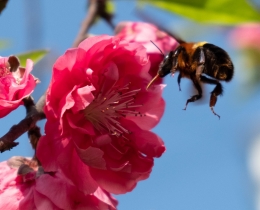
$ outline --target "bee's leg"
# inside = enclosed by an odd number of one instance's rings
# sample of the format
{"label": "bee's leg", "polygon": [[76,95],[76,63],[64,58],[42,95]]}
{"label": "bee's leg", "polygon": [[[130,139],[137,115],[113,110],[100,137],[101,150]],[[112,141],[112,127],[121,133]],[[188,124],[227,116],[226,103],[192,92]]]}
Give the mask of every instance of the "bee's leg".
{"label": "bee's leg", "polygon": [[202,89],[199,82],[198,77],[197,79],[196,75],[192,76],[191,77],[192,82],[193,80],[194,85],[198,92],[198,94],[193,96],[189,99],[187,101],[184,109],[182,110],[186,110],[188,103],[193,102],[200,99],[202,96]]}
{"label": "bee's leg", "polygon": [[206,76],[201,76],[201,81],[209,84],[214,84],[216,85],[212,92],[211,91],[210,104],[209,103],[210,107],[210,108],[214,115],[218,116],[219,118],[221,117],[217,114],[215,112],[213,108],[215,105],[217,101],[217,96],[222,94],[223,92],[223,88],[221,84],[220,82],[219,84],[219,81],[205,77]]}
{"label": "bee's leg", "polygon": [[178,81],[179,91],[181,91],[180,83],[181,81],[181,77],[182,79],[181,73],[179,73],[177,80]]}
{"label": "bee's leg", "polygon": [[197,52],[199,53],[197,62],[197,66],[196,69],[195,74],[191,74],[191,76],[190,77],[193,82],[194,85],[198,92],[198,94],[193,96],[189,99],[187,100],[186,105],[184,109],[185,110],[186,110],[188,103],[193,102],[200,99],[202,96],[202,89],[200,85],[201,76],[205,67],[204,65],[205,61],[205,56],[203,50],[203,48],[199,48],[199,50]]}

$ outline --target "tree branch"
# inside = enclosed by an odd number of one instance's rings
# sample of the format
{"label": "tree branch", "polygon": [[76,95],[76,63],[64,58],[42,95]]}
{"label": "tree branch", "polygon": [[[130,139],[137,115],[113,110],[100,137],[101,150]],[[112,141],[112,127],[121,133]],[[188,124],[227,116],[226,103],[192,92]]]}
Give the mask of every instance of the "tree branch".
{"label": "tree branch", "polygon": [[88,32],[90,28],[93,24],[95,22],[96,18],[100,17],[104,19],[109,25],[113,30],[115,27],[112,22],[111,20],[113,16],[113,15],[108,13],[106,10],[106,8],[107,0],[89,0],[88,8],[87,13],[83,21],[82,22],[80,29],[76,38],[75,39],[73,44],[72,47],[77,47],[81,41],[82,41],[88,37]]}
{"label": "tree branch", "polygon": [[39,103],[39,107],[35,106],[34,102],[31,96],[28,97],[23,100],[25,105],[27,114],[25,118],[16,125],[12,126],[8,132],[3,136],[0,139],[0,152],[5,152],[3,151],[9,150],[18,145],[20,143],[14,142],[14,141],[24,133],[35,127],[37,121],[41,120],[45,118],[46,118],[44,112],[42,111],[45,103],[42,101],[45,101],[45,95],[41,97],[37,103],[38,105]]}
{"label": "tree branch", "polygon": [[0,0],[0,15],[5,8],[8,2],[8,0]]}
{"label": "tree branch", "polygon": [[89,29],[94,22],[95,18],[96,18],[98,9],[97,0],[89,0],[89,5],[87,13],[81,25],[80,29],[76,38],[72,46],[75,47],[77,47],[80,42],[86,38],[86,35]]}

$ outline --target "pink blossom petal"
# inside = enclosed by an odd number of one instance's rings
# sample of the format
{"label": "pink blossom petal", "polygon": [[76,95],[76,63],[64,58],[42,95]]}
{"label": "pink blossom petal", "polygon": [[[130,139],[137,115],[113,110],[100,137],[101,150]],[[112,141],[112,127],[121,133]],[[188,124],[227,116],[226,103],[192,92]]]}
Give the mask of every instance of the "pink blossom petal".
{"label": "pink blossom petal", "polygon": [[136,173],[150,173],[154,164],[154,162],[153,158],[142,156],[144,155],[140,154],[138,155],[132,155],[129,160],[131,164],[132,168],[132,171]]}
{"label": "pink blossom petal", "polygon": [[78,88],[72,93],[75,104],[73,108],[72,109],[73,112],[75,113],[81,110],[84,110],[86,106],[87,106],[91,103],[94,98],[93,94],[91,93],[96,89],[92,86],[83,86],[85,87]]}
{"label": "pink blossom petal", "polygon": [[0,113],[0,118],[5,116],[15,109],[23,103],[22,99],[29,96],[33,91],[36,85],[36,81],[35,78],[29,73],[32,71],[33,63],[30,59],[27,59],[26,66],[26,68],[19,67],[15,72],[10,72],[8,61],[8,57],[6,58],[0,57]]}
{"label": "pink blossom petal", "polygon": [[[87,209],[91,210],[95,209],[100,210],[104,210],[108,209],[115,210],[118,203],[109,193],[99,187],[91,194],[85,194],[80,191],[59,171],[50,174],[48,173],[44,173],[41,167],[34,166],[33,168],[30,168],[30,160],[22,157],[14,157],[8,161],[8,165],[7,162],[0,162],[0,178],[7,178],[8,182],[5,182],[5,186],[3,189],[1,182],[0,193],[0,209],[13,210],[21,209],[32,210],[45,210],[49,209],[54,210],[62,210],[60,209],[73,210]],[[24,167],[25,166],[29,168],[29,173],[33,172],[38,175],[30,180],[25,180],[23,176],[27,176],[27,172],[23,170],[23,174],[18,176],[17,174],[20,170],[19,165]],[[18,168],[14,169],[10,168],[9,165]]]}
{"label": "pink blossom petal", "polygon": [[55,137],[51,135],[53,138],[52,140],[49,136],[42,136],[39,141],[37,147],[36,154],[37,158],[41,161],[41,163],[46,171],[56,171],[57,169],[57,162],[53,161],[56,158],[60,156],[60,150],[61,152],[63,148],[67,146],[68,142],[69,143],[67,139],[65,139],[59,138],[59,140],[55,139]]}
{"label": "pink blossom petal", "polygon": [[85,50],[85,51],[89,51],[88,50],[97,48],[97,50],[99,46],[104,46],[108,43],[111,43],[111,36],[106,35],[102,35],[100,36],[96,36],[86,39],[79,44],[78,48],[81,48]]}
{"label": "pink blossom petal", "polygon": [[91,135],[95,135],[95,132],[93,126],[90,122],[86,120],[86,118],[83,113],[79,114],[67,113],[66,116],[66,118],[70,126],[76,130],[81,132],[82,133],[88,134]]}
{"label": "pink blossom petal", "polygon": [[[68,194],[68,191],[72,190],[67,188],[69,188],[69,185],[64,184],[64,180],[59,178],[59,177],[42,174],[40,178],[36,183],[35,190],[49,198],[55,205],[61,209],[65,209],[69,207],[69,206],[73,206],[72,200],[70,198],[70,194]],[[45,184],[48,183],[48,185]]]}
{"label": "pink blossom petal", "polygon": [[[138,117],[134,116],[127,116],[126,118],[133,121],[134,122],[143,129],[148,130],[149,130],[158,124],[160,120],[164,113],[165,108],[165,104],[164,100],[160,97],[165,86],[163,85],[155,85],[148,90],[148,91],[145,89],[140,91],[136,97],[135,102],[136,100],[136,104],[142,104],[142,106],[137,109],[135,109],[143,115]],[[136,84],[132,83],[133,86],[137,84],[137,86],[141,86],[137,83]],[[139,80],[135,80],[136,82]]]}
{"label": "pink blossom petal", "polygon": [[29,209],[27,210],[33,209],[31,210],[35,209],[36,205],[35,207],[33,196],[33,188],[29,185],[29,186],[25,187],[27,186],[22,186],[23,189],[21,189],[24,196],[24,197],[19,203],[19,209]]}
{"label": "pink blossom petal", "polygon": [[101,169],[106,169],[106,163],[104,159],[103,158],[104,152],[101,150],[97,148],[92,147],[88,147],[88,148],[84,150],[79,148],[80,147],[75,146],[77,153],[82,161],[87,165],[91,167],[93,167]]}
{"label": "pink blossom petal", "polygon": [[11,181],[15,179],[16,175],[15,173],[16,169],[13,169],[9,167],[6,161],[0,163],[0,191],[1,193],[3,189],[7,187]]}
{"label": "pink blossom petal", "polygon": [[229,40],[234,47],[241,48],[254,48],[260,50],[260,24],[256,23],[246,23],[248,24],[243,24],[233,29],[229,35]]}
{"label": "pink blossom petal", "polygon": [[98,147],[102,147],[106,145],[111,143],[111,139],[110,135],[106,134],[105,135],[97,136],[93,139],[93,145]]}
{"label": "pink blossom petal", "polygon": [[116,206],[118,202],[109,194],[103,190],[99,187],[94,193],[95,197],[96,197],[104,203],[113,208],[116,209]]}
{"label": "pink blossom petal", "polygon": [[93,180],[92,176],[91,176],[89,171],[89,167],[85,165],[79,157],[75,150],[73,150],[71,144],[73,144],[71,141],[63,150],[63,151],[59,157],[58,161],[59,165],[63,172],[67,177],[67,178],[71,180],[79,190],[87,194],[93,193],[97,188],[98,186],[95,180]]}
{"label": "pink blossom petal", "polygon": [[96,168],[91,168],[90,170],[91,174],[102,188],[105,189],[105,190],[115,194],[121,194],[132,191],[136,185],[137,184],[137,180],[133,179],[131,179],[131,175],[130,173],[116,172],[104,170],[94,169]]}
{"label": "pink blossom petal", "polygon": [[99,91],[103,92],[104,94],[113,87],[118,79],[119,76],[118,69],[115,63],[111,62],[110,63],[109,62],[105,68],[103,74],[104,78],[102,81],[101,79],[102,83],[100,86],[101,88]]}
{"label": "pink blossom petal", "polygon": [[133,122],[129,120],[125,119],[122,119],[121,121],[122,125],[128,126],[131,131],[131,134],[127,137],[130,138],[132,140],[136,148],[142,153],[149,157],[160,157],[165,150],[165,147],[163,142],[160,137],[153,133],[153,132],[145,130],[143,130],[139,127]]}
{"label": "pink blossom petal", "polygon": [[[1,200],[0,205],[0,209],[16,210],[19,205],[19,203],[24,197],[22,192],[20,192],[17,188],[15,184],[15,182],[9,186],[7,184],[6,188],[0,188],[0,196]],[[8,178],[8,176],[5,177]],[[14,199],[15,198],[17,199]]]}
{"label": "pink blossom petal", "polygon": [[126,118],[136,123],[140,128],[144,130],[148,130],[154,127],[159,123],[161,118],[162,118],[165,108],[165,101],[162,99],[160,99],[160,101],[158,103],[154,104],[154,106],[147,108],[146,112],[144,114],[146,115],[143,117],[139,117],[129,116]]}
{"label": "pink blossom petal", "polygon": [[[55,78],[60,75],[64,75],[59,71],[67,71],[72,69],[75,64],[77,60],[76,61],[78,51],[77,51],[74,49],[70,49],[66,51],[64,55],[59,57],[56,61],[53,68],[56,69],[60,70],[55,72],[54,71],[53,78]],[[69,77],[69,74],[68,75]],[[55,80],[54,81],[55,83]]]}
{"label": "pink blossom petal", "polygon": [[[57,152],[56,148],[55,150],[54,148],[54,154],[53,151],[53,144],[47,140],[46,136],[42,136],[40,139],[40,141],[38,143],[37,148],[41,148],[39,149],[37,149],[36,154],[38,159],[42,161],[41,162],[44,168],[46,168],[47,171],[56,171],[57,169],[57,163],[53,161],[54,156]],[[42,149],[43,148],[49,148],[47,149]]]}
{"label": "pink blossom petal", "polygon": [[[57,69],[52,76],[51,89],[49,89],[49,93],[46,98],[52,97],[50,98],[57,99],[50,104],[55,108],[60,104],[61,97],[62,97],[68,94],[74,87],[84,83],[86,85],[90,84],[87,79],[88,75],[87,74],[86,68],[87,64],[85,60],[83,61],[85,62],[79,62],[81,61],[76,62],[78,58],[79,59],[81,60],[86,57],[86,53],[84,50],[80,49],[77,50],[73,49],[69,49],[71,50],[67,50],[64,56],[59,57],[57,61],[55,63],[53,69]],[[77,74],[73,73],[75,66],[78,70]],[[60,91],[52,91],[50,90],[55,90],[57,89]],[[66,65],[67,61],[69,61],[68,65]],[[64,85],[65,80],[66,81],[66,85]],[[64,88],[59,88],[62,87]]]}
{"label": "pink blossom petal", "polygon": [[[37,208],[37,210],[45,210],[49,209],[54,210],[60,210],[60,208],[59,208],[52,203],[48,198],[49,197],[47,197],[40,193],[36,190],[35,189],[33,194],[34,200],[34,202]],[[50,185],[46,185],[46,182],[45,184],[47,189],[49,186]],[[60,194],[60,191],[59,192]]]}

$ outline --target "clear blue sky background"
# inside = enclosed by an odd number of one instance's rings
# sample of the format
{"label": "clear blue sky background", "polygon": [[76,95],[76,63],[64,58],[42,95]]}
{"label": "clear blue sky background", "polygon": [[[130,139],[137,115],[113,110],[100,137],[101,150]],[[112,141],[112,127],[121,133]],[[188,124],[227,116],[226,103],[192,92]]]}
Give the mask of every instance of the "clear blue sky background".
{"label": "clear blue sky background", "polygon": [[[234,61],[236,69],[234,80],[230,83],[224,85],[225,91],[223,97],[219,97],[215,111],[222,116],[220,120],[212,114],[208,106],[209,95],[214,86],[205,86],[205,99],[200,103],[189,105],[186,111],[182,110],[187,99],[192,95],[189,80],[182,80],[182,92],[179,92],[176,78],[166,78],[167,86],[163,94],[167,104],[165,113],[160,123],[154,130],[165,142],[167,150],[161,158],[156,160],[153,171],[149,179],[139,183],[134,191],[125,195],[116,196],[119,201],[119,210],[246,210],[254,210],[253,192],[254,186],[250,179],[247,163],[248,146],[257,132],[256,123],[260,118],[259,108],[260,100],[254,95],[245,99],[239,94],[244,87],[238,82],[239,70],[238,60],[235,53],[229,47],[227,41],[227,34],[225,30],[208,28],[204,29],[198,26],[198,30],[204,30],[202,34],[192,28],[193,33],[183,31],[179,33],[196,41],[209,41],[226,49]],[[40,63],[35,66],[34,73],[42,82],[38,86],[33,94],[36,101],[47,87],[51,74],[51,66],[57,57],[65,52],[72,44],[85,13],[86,1],[82,0],[73,1],[65,0],[51,0],[40,1],[30,0],[10,1],[0,17],[0,39],[10,40],[10,45],[5,49],[0,49],[1,57],[43,47],[51,49],[50,55]],[[167,13],[148,7],[145,11],[156,18],[166,27],[171,27],[175,30],[188,28],[194,24]],[[116,0],[115,4],[116,8],[114,23],[127,20],[135,21],[139,19],[135,14],[135,1]],[[33,152],[30,147],[26,133],[19,139],[20,145],[10,151],[0,154],[0,162],[14,155],[32,156]],[[0,120],[0,136],[4,135],[12,125],[17,123],[26,115],[22,106],[5,118]],[[90,33],[99,34],[113,34],[113,32],[105,23],[101,21],[91,29]],[[40,122],[42,129],[44,122]]]}

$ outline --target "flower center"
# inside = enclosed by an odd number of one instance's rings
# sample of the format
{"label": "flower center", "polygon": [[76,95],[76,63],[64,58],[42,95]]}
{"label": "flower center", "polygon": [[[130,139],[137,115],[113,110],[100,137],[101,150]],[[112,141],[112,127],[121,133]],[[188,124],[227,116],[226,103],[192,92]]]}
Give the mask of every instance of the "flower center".
{"label": "flower center", "polygon": [[[11,67],[6,63],[2,63],[2,65],[0,65],[0,78],[1,78],[5,77],[9,75],[13,75],[12,76],[15,80],[16,84],[20,85],[20,83],[22,79],[20,76],[21,72],[19,71],[22,69],[18,69],[15,73],[13,73],[9,70],[11,70]],[[10,79],[8,79],[4,82],[8,85],[6,86],[10,86],[9,83],[10,83]],[[23,72],[25,71],[23,68]]]}
{"label": "flower center", "polygon": [[123,134],[130,134],[131,132],[122,126],[119,120],[121,117],[125,117],[130,115],[139,116],[146,116],[135,110],[137,108],[141,107],[141,104],[136,104],[135,101],[136,96],[141,89],[133,89],[135,90],[130,89],[130,83],[129,83],[123,87],[117,88],[116,87],[112,88],[104,94],[101,92],[97,93],[95,99],[85,108],[84,112],[85,116],[93,125],[99,132],[103,133],[109,131],[110,134],[118,136],[123,136]]}
{"label": "flower center", "polygon": [[0,78],[3,77],[7,76],[7,75],[11,74],[10,69],[9,71],[9,67],[8,69],[5,65],[1,65],[0,68]]}

